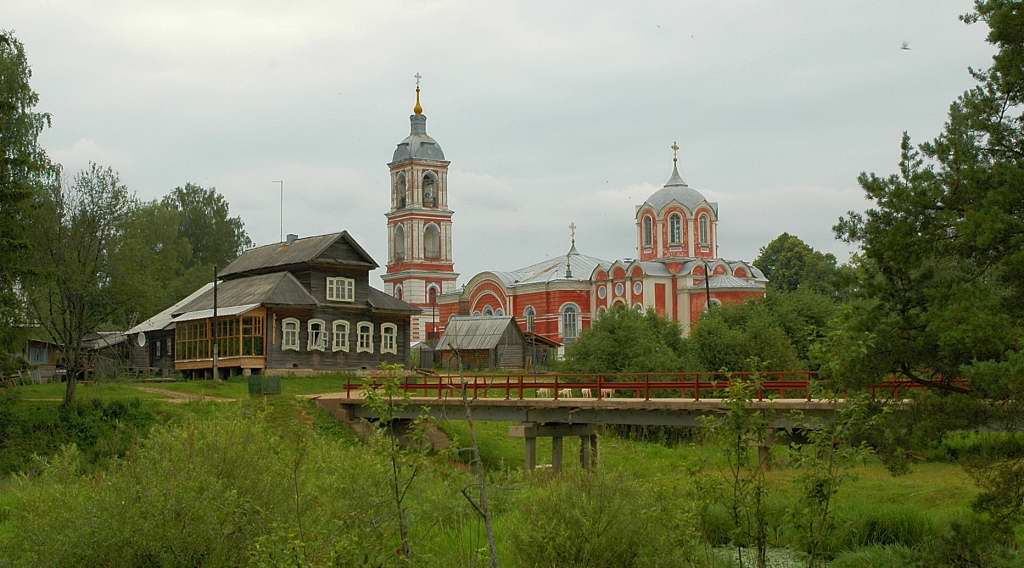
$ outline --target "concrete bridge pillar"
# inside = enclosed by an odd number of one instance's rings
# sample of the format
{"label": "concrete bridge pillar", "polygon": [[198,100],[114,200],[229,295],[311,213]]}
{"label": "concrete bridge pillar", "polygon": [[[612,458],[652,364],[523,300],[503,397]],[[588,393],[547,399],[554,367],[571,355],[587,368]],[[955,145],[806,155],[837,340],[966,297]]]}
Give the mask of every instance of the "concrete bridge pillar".
{"label": "concrete bridge pillar", "polygon": [[525,456],[525,466],[528,471],[535,469],[537,465],[536,453],[537,449],[537,438],[549,436],[552,440],[552,470],[561,471],[563,465],[565,437],[578,437],[580,441],[580,459],[581,467],[586,470],[593,470],[597,464],[598,440],[596,429],[593,425],[567,424],[541,424],[529,422],[525,422],[519,425],[512,426],[508,435],[514,437],[520,437],[524,439]]}

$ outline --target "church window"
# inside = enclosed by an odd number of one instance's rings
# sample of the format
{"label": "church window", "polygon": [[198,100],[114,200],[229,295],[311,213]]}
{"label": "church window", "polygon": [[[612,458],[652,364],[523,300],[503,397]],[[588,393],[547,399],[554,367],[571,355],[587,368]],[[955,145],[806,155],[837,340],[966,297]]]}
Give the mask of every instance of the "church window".
{"label": "church window", "polygon": [[642,282],[638,281],[633,283],[633,294],[638,295],[642,294],[643,290],[643,286]]}
{"label": "church window", "polygon": [[394,297],[397,299],[402,300],[403,298],[403,291],[402,287],[399,285],[394,287]]}
{"label": "church window", "polygon": [[638,303],[634,305],[634,310],[639,313],[644,313],[644,306],[640,303]]}
{"label": "church window", "polygon": [[699,221],[700,235],[700,239],[702,246],[707,246],[710,244],[709,233],[709,224],[708,217],[706,214],[700,216]]}
{"label": "church window", "polygon": [[483,315],[486,316],[492,316],[494,312],[493,313],[493,309],[489,306],[486,306],[483,311]]}
{"label": "church window", "polygon": [[670,231],[670,243],[676,245],[681,244],[681,216],[677,213],[671,215],[669,219]]}
{"label": "church window", "polygon": [[597,313],[597,318],[599,319],[604,315],[607,313],[607,309],[603,306],[602,306],[598,308]]}
{"label": "church window", "polygon": [[282,350],[290,350],[299,351],[299,320],[292,318],[286,318],[282,320]]}
{"label": "church window", "polygon": [[535,310],[532,306],[528,306],[524,311],[524,315],[526,324],[526,330],[529,332],[533,332],[535,328],[535,320],[536,314]]}
{"label": "church window", "polygon": [[605,299],[607,295],[607,290],[606,286],[602,285],[601,284],[598,288],[597,293],[599,298],[601,299]]}
{"label": "church window", "polygon": [[357,326],[357,353],[367,352],[368,353],[373,353],[373,325],[369,322],[359,322]]}
{"label": "church window", "polygon": [[497,316],[504,316],[504,314],[503,309],[499,308],[497,310],[496,308],[494,315]]}
{"label": "church window", "polygon": [[427,172],[423,178],[423,206],[426,207],[433,208],[437,207],[438,200],[437,191],[437,180],[435,174],[432,172]]}
{"label": "church window", "polygon": [[350,302],[354,301],[354,279],[339,277],[328,277],[326,280],[327,287],[326,296],[328,301],[335,301]]}
{"label": "church window", "polygon": [[406,178],[404,173],[399,173],[396,179],[396,185],[395,189],[396,197],[396,207],[400,209],[406,207],[407,197],[407,185]]}
{"label": "church window", "polygon": [[349,322],[344,320],[335,320],[332,324],[333,337],[332,346],[332,351],[336,352],[338,351],[349,352]]}
{"label": "church window", "polygon": [[577,338],[579,334],[579,310],[577,306],[573,304],[568,304],[562,308],[562,337],[567,340],[572,340]]}
{"label": "church window", "polygon": [[401,263],[405,258],[405,240],[404,229],[402,225],[396,225],[395,227],[393,236],[394,242],[393,248],[394,252],[394,260]]}
{"label": "church window", "polygon": [[381,353],[388,353],[397,354],[397,326],[392,323],[385,323],[381,325]]}
{"label": "church window", "polygon": [[311,319],[308,323],[308,335],[307,350],[311,351],[315,350],[322,351],[326,349],[328,342],[328,338],[325,327],[325,322],[320,319]]}
{"label": "church window", "polygon": [[439,291],[439,287],[435,284],[430,284],[427,289],[427,297],[428,303],[432,305],[436,304],[437,298]]}
{"label": "church window", "polygon": [[643,246],[649,248],[653,246],[653,221],[651,217],[645,216],[643,219]]}
{"label": "church window", "polygon": [[428,259],[436,259],[440,258],[440,230],[436,224],[431,223],[426,226],[424,230],[424,235],[423,239],[424,243],[424,256]]}
{"label": "church window", "polygon": [[623,283],[620,282],[615,284],[615,289],[614,287],[615,294],[616,296],[620,296],[624,295],[624,292],[625,288]]}

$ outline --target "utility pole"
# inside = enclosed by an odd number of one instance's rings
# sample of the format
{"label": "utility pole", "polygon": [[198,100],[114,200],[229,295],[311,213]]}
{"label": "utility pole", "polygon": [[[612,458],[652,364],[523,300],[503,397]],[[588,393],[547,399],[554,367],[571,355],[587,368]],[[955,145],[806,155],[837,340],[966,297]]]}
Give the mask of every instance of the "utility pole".
{"label": "utility pole", "polygon": [[216,265],[214,268],[214,282],[212,330],[212,372],[214,381],[219,381],[218,362],[219,348],[217,323],[218,325],[218,285],[217,281],[218,271]]}
{"label": "utility pole", "polygon": [[280,216],[280,242],[284,242],[283,223],[283,188],[284,180],[275,180],[271,183],[277,183],[280,187],[280,210],[279,208]]}
{"label": "utility pole", "polygon": [[705,276],[706,300],[706,310],[710,310],[710,287],[709,280],[711,275],[710,275],[707,261],[704,259]]}

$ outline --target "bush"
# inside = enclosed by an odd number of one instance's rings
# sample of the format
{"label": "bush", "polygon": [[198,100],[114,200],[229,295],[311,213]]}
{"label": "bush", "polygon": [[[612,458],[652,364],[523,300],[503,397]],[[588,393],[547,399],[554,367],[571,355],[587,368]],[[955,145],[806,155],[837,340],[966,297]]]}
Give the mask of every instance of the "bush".
{"label": "bush", "polygon": [[17,401],[11,394],[0,397],[0,475],[21,471],[31,466],[34,455],[49,456],[67,444],[75,444],[86,464],[98,465],[111,458],[122,458],[136,443],[140,435],[149,429],[156,419],[155,415],[137,399],[105,401],[96,399],[66,407],[45,403],[29,403]]}
{"label": "bush", "polygon": [[[329,565],[388,566],[398,564],[396,531],[384,486],[384,462],[372,453],[337,439],[327,439],[301,423],[290,430],[271,426],[260,416],[247,416],[244,409],[226,409],[220,415],[174,427],[157,427],[128,459],[113,463],[106,471],[82,476],[83,455],[73,446],[67,446],[45,465],[37,477],[20,476],[13,481],[12,537],[0,542],[6,556],[0,563],[18,566],[146,566]],[[422,526],[433,526],[448,509],[442,499],[434,498],[412,510]]]}
{"label": "bush", "polygon": [[836,529],[834,533],[832,551],[852,550],[875,545],[885,546],[896,545],[908,547],[914,547],[938,538],[942,534],[933,520],[921,511],[904,507],[873,507],[849,506],[837,512]]}
{"label": "bush", "polygon": [[521,494],[507,526],[514,566],[549,567],[619,568],[689,566],[697,550],[695,520],[686,514],[687,506],[678,500],[682,491],[649,485],[640,488],[626,479],[605,474],[582,475],[554,480]]}
{"label": "bush", "polygon": [[988,458],[1003,458],[1024,456],[1024,432],[981,432],[968,431],[964,432],[954,432],[944,437],[940,444],[945,454],[950,460],[955,461],[965,458],[981,457]]}
{"label": "bush", "polygon": [[862,568],[866,567],[877,568],[906,568],[914,565],[915,556],[912,549],[902,546],[884,546],[874,545],[847,552],[836,557],[830,564],[830,568]]}

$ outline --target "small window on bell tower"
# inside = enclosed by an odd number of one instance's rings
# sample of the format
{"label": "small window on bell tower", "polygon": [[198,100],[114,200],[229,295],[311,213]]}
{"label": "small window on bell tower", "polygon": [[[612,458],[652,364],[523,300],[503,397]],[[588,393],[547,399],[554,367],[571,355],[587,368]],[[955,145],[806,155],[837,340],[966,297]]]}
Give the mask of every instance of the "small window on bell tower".
{"label": "small window on bell tower", "polygon": [[427,172],[423,178],[423,207],[436,208],[438,203],[437,186],[437,178],[433,172]]}
{"label": "small window on bell tower", "polygon": [[396,204],[396,208],[401,209],[406,207],[407,203],[407,183],[405,173],[399,173],[396,178],[395,190],[396,198],[395,202]]}

